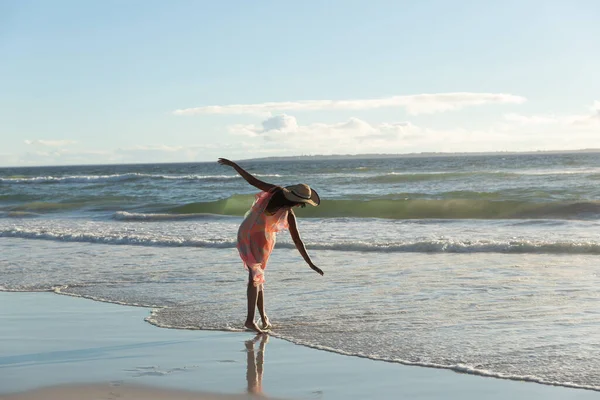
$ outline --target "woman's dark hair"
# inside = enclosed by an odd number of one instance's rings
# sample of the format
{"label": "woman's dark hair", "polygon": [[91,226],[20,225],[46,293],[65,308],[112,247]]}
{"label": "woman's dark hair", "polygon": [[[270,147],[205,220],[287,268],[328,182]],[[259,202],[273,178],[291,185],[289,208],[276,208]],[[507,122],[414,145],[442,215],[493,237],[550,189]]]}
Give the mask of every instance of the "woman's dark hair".
{"label": "woman's dark hair", "polygon": [[307,203],[291,201],[287,199],[284,195],[282,188],[278,188],[274,190],[273,195],[267,204],[266,211],[270,213],[274,213],[281,208],[286,207],[293,207],[299,204],[301,207],[305,207]]}

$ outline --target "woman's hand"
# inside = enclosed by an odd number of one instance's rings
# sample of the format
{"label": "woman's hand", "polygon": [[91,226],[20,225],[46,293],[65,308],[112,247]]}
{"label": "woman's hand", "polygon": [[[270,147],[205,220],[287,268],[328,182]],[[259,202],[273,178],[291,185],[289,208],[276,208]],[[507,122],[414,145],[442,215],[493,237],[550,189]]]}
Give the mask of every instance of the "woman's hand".
{"label": "woman's hand", "polygon": [[218,161],[219,164],[234,167],[232,166],[237,165],[234,162],[224,158],[219,158]]}
{"label": "woman's hand", "polygon": [[314,271],[318,273],[322,276],[324,275],[324,272],[319,268],[315,265],[313,264],[309,264],[309,265]]}

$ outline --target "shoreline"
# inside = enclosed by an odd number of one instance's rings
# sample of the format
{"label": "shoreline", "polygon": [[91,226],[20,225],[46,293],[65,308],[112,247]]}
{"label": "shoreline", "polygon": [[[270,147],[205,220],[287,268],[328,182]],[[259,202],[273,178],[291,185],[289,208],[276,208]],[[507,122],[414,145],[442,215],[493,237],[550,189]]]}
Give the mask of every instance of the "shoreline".
{"label": "shoreline", "polygon": [[[376,358],[357,353],[348,353],[337,349],[306,343],[298,342],[273,332],[269,336],[289,343],[293,345],[331,353],[341,356],[346,357],[360,358],[372,361],[401,365],[411,367],[416,367],[446,371],[478,377],[496,379],[517,382],[533,383],[540,385],[571,389],[575,389],[596,392],[600,392],[600,389],[574,384],[546,381],[536,377],[522,376],[517,375],[513,376],[485,370],[479,370],[466,366],[451,366],[428,363],[411,362],[407,360],[397,359]],[[154,311],[163,307],[140,304],[132,304],[88,296],[69,293],[61,291],[62,287],[57,287],[53,291],[33,292],[13,291],[0,289],[0,293],[48,293],[102,303],[146,309],[149,314],[143,318],[144,322],[156,328],[178,331],[190,331],[236,333],[252,333],[243,328],[235,329],[214,329],[191,327],[180,327],[161,324],[153,319]]]}
{"label": "shoreline", "polygon": [[[546,386],[589,391],[600,393],[600,389],[593,388],[575,384],[546,381],[533,377],[512,376],[485,370],[479,370],[466,366],[449,366],[430,363],[418,362],[412,362],[407,360],[397,359],[375,358],[371,356],[355,353],[349,353],[333,348],[295,341],[284,336],[280,336],[275,332],[271,332],[268,336],[285,341],[293,345],[330,353],[345,357],[359,358],[376,362],[380,362],[393,364],[416,368],[421,368],[439,370],[461,374],[470,375],[476,377],[536,384]],[[246,329],[212,329],[189,327],[177,327],[161,324],[151,319],[152,314],[143,320],[151,325],[161,329],[197,331],[216,332],[246,332]],[[94,301],[101,301],[103,300],[90,299]],[[120,303],[111,303],[114,304],[122,304]]]}
{"label": "shoreline", "polygon": [[0,328],[0,339],[5,349],[0,357],[0,397],[48,387],[115,383],[129,387],[149,386],[164,390],[237,394],[250,392],[257,388],[281,398],[397,398],[399,393],[411,398],[457,398],[470,397],[527,399],[531,398],[562,399],[597,398],[598,393],[594,391],[503,379],[496,379],[435,368],[419,368],[394,362],[385,362],[306,347],[272,336],[264,340],[246,332],[164,329],[143,321],[150,315],[150,308],[120,305],[46,292],[0,292],[0,315],[4,322]]}

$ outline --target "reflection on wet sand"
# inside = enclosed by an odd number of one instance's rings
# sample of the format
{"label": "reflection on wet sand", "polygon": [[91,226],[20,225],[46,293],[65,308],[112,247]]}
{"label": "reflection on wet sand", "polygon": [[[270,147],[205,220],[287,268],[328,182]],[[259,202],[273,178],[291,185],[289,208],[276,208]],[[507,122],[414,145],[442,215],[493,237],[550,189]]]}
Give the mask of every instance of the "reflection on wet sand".
{"label": "reflection on wet sand", "polygon": [[[246,376],[247,380],[247,392],[255,395],[264,395],[262,386],[263,370],[265,347],[269,339],[269,334],[259,334],[251,340],[246,341],[245,343],[247,354],[247,372]],[[255,355],[255,344],[260,341],[258,349]]]}

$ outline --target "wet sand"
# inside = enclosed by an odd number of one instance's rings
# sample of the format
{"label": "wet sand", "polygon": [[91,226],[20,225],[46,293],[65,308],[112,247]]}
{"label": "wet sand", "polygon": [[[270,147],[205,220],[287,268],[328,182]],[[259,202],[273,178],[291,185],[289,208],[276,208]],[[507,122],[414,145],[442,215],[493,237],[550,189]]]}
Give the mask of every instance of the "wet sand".
{"label": "wet sand", "polygon": [[503,380],[455,373],[451,371],[409,366],[346,356],[299,346],[273,337],[257,336],[250,333],[161,329],[144,322],[150,309],[102,303],[48,293],[0,293],[0,400],[51,399],[204,399],[245,398],[248,393],[277,398],[328,399],[533,399],[599,399],[600,393],[591,391],[548,386],[526,382]]}

